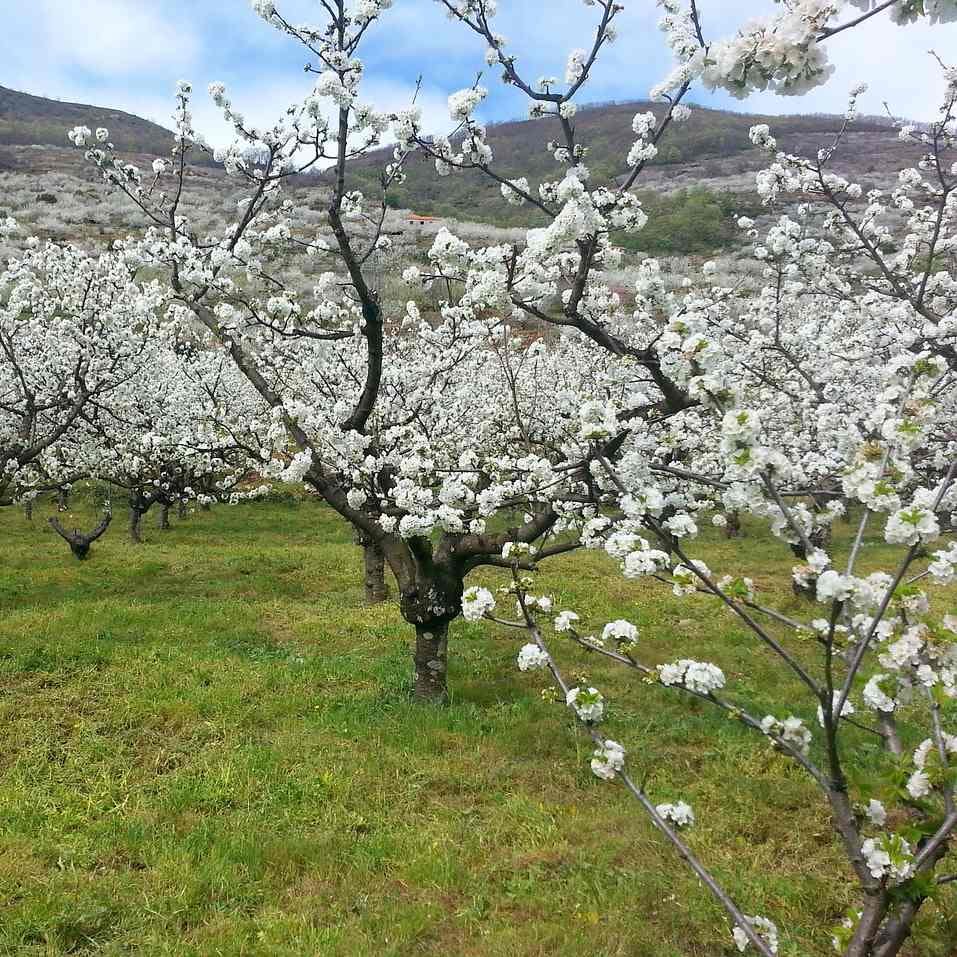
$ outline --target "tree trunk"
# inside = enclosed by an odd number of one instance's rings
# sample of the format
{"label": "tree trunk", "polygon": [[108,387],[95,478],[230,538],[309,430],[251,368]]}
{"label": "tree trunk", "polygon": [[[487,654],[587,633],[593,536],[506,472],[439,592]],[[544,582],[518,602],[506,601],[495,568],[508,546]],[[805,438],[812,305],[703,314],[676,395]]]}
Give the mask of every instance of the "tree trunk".
{"label": "tree trunk", "polygon": [[898,914],[886,922],[886,926],[882,930],[872,950],[873,957],[898,957],[911,934],[914,920],[924,898],[917,901],[906,901],[901,904]]}
{"label": "tree trunk", "polygon": [[180,520],[184,520],[188,517],[188,512],[186,499],[181,498],[178,503],[178,517]]}
{"label": "tree trunk", "polygon": [[443,704],[448,702],[447,670],[448,622],[436,625],[416,626],[416,641],[414,658],[415,666],[415,676],[414,687],[416,699],[425,702]]}
{"label": "tree trunk", "polygon": [[135,544],[141,544],[143,541],[141,533],[141,521],[143,513],[135,507],[131,507],[129,521],[129,532],[131,541]]}
{"label": "tree trunk", "polygon": [[32,522],[34,517],[34,504],[32,499],[27,499],[24,504],[24,508],[25,516],[28,521]]}
{"label": "tree trunk", "polygon": [[877,712],[877,724],[884,739],[887,750],[899,758],[903,755],[903,745],[897,727],[896,720],[893,713]]}
{"label": "tree trunk", "polygon": [[726,524],[724,528],[725,537],[729,539],[734,539],[740,537],[742,533],[741,517],[739,510],[733,510],[725,514]]}
{"label": "tree trunk", "polygon": [[[812,531],[808,537],[808,542],[812,548],[826,550],[830,547],[832,535],[832,531],[830,526],[823,526]],[[793,554],[798,558],[805,561],[808,559],[807,550],[803,542],[794,543],[789,546]]]}
{"label": "tree trunk", "polygon": [[364,560],[364,577],[365,599],[368,604],[382,603],[389,598],[389,590],[385,574],[385,557],[381,546],[375,542],[362,544]]}
{"label": "tree trunk", "polygon": [[158,526],[161,530],[169,530],[171,527],[169,517],[170,505],[166,502],[161,502],[159,507]]}
{"label": "tree trunk", "polygon": [[[901,902],[895,911],[886,916],[867,957],[898,957],[910,937],[920,909],[927,898],[921,894],[920,896]],[[926,862],[929,874],[933,877],[935,865],[951,850],[948,840],[944,840],[939,843]]]}
{"label": "tree trunk", "polygon": [[75,558],[81,561],[87,560],[92,544],[104,534],[112,522],[112,512],[106,512],[99,523],[91,532],[83,533],[75,528],[71,532],[64,528],[56,517],[50,517],[49,523],[56,533],[67,542]]}
{"label": "tree trunk", "polygon": [[414,652],[414,693],[417,700],[424,703],[442,704],[448,701],[447,674],[449,625],[461,614],[464,588],[463,569],[447,541],[442,540],[436,548],[427,539],[414,538],[407,541],[386,535],[379,543],[397,583],[400,609],[404,620],[415,627],[416,637]]}
{"label": "tree trunk", "polygon": [[206,501],[201,501],[200,506],[201,510],[205,512],[211,512],[211,506],[210,502]]}
{"label": "tree trunk", "polygon": [[64,512],[68,510],[69,506],[69,490],[65,489],[59,489],[57,496],[57,508],[59,512]]}
{"label": "tree trunk", "polygon": [[880,891],[866,897],[863,903],[862,913],[854,933],[843,957],[873,957],[875,942],[882,922],[887,910],[886,896],[885,892]]}

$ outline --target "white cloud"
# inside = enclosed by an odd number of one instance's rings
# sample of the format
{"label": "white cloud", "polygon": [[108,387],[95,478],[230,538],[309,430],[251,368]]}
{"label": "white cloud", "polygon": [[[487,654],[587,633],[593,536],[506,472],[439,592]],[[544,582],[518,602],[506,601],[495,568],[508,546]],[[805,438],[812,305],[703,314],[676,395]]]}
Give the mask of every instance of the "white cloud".
{"label": "white cloud", "polygon": [[11,49],[34,48],[31,53],[42,52],[43,64],[62,70],[77,68],[95,76],[140,75],[173,68],[188,69],[196,62],[202,46],[187,17],[174,18],[163,14],[159,4],[147,4],[133,0],[84,0],[80,4],[58,0],[39,0],[9,17],[4,13],[8,35],[25,42],[11,44]]}
{"label": "white cloud", "polygon": [[[310,56],[298,44],[264,25],[243,0],[38,0],[8,2],[4,11],[4,81],[18,89],[129,110],[169,124],[173,85],[181,76],[195,82],[197,124],[215,143],[229,138],[229,129],[202,92],[212,79],[226,82],[237,105],[255,124],[268,124],[311,87],[311,78],[298,71]],[[399,0],[367,36],[365,98],[390,111],[409,104],[417,74],[424,73],[426,85],[420,96],[428,128],[444,129],[446,95],[473,82],[479,70],[492,94],[482,113],[486,119],[508,119],[525,115],[525,100],[498,83],[498,71],[484,65],[484,41],[445,18],[434,0]],[[861,106],[878,113],[885,98],[895,113],[925,120],[935,115],[940,72],[926,51],[933,46],[944,52],[957,46],[957,26],[899,28],[880,17],[827,43],[838,72],[826,86],[798,100],[761,94],[739,102],[698,89],[691,94],[697,102],[753,112],[842,112],[849,88],[863,81],[872,87]],[[542,74],[562,74],[569,49],[589,46],[596,11],[577,0],[509,0],[495,24],[507,36],[524,75],[532,81]],[[638,99],[670,68],[670,57],[655,26],[659,11],[651,4],[632,1],[619,17],[620,40],[602,53],[585,100]],[[701,7],[707,37],[722,36],[750,17],[774,11],[772,0],[710,0]],[[280,6],[294,20],[316,18],[316,0],[282,0]]]}

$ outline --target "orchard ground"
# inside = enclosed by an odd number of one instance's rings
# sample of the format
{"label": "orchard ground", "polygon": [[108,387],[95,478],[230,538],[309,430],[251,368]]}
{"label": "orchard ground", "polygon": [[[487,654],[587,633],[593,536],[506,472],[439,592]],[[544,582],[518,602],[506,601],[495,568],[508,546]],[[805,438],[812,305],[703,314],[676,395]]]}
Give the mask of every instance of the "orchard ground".
{"label": "orchard ground", "polygon": [[[521,675],[513,663],[523,636],[458,620],[451,631],[451,706],[441,709],[415,705],[410,698],[410,632],[394,605],[363,606],[359,552],[343,523],[317,502],[290,497],[196,513],[162,533],[147,516],[148,545],[127,544],[121,517],[85,563],[77,563],[46,523],[50,505],[38,506],[32,525],[18,509],[0,509],[0,955],[397,955],[710,957],[736,953],[722,913],[620,787],[597,781],[587,769],[591,748],[562,706],[543,700],[544,675]],[[587,666],[611,704],[606,733],[627,745],[632,773],[658,801],[689,800],[699,820],[687,839],[748,912],[771,915],[782,931],[781,955],[824,955],[822,929],[837,923],[850,903],[833,877],[845,868],[821,800],[804,773],[734,722],[553,642],[573,676]],[[593,554],[570,565],[553,559],[535,586],[597,627],[621,616],[639,624],[643,658],[656,662],[696,654],[723,667],[731,694],[738,688],[770,710],[787,699],[772,661],[730,617],[704,598],[678,600],[659,582],[626,582],[606,557]],[[759,588],[787,580],[793,556],[754,527],[738,542],[707,533],[699,553],[713,569],[752,576]],[[910,957],[948,957],[957,938],[957,893],[950,887],[922,911]],[[863,553],[865,570],[893,556],[873,537]],[[816,728],[810,704],[794,687],[794,712]],[[92,504],[77,497],[77,525],[94,524]],[[780,593],[781,609],[798,613],[800,600]],[[874,793],[882,754],[873,744]],[[851,526],[838,525],[841,555]]]}

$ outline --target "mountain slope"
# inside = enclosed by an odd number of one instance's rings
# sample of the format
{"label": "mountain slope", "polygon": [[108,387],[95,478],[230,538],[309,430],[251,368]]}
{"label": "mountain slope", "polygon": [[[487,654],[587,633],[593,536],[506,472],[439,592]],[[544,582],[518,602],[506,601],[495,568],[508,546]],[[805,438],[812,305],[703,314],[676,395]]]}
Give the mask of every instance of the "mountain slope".
{"label": "mountain slope", "polygon": [[[689,120],[668,130],[660,145],[659,156],[642,177],[640,187],[660,191],[704,185],[713,190],[745,191],[753,188],[753,177],[745,176],[764,165],[767,158],[752,147],[748,134],[752,124],[769,123],[782,149],[813,154],[821,147],[831,142],[844,121],[842,116],[824,115],[770,116],[738,113],[695,107]],[[522,225],[535,221],[535,213],[527,208],[506,205],[495,182],[477,172],[456,173],[447,177],[438,177],[431,162],[415,154],[407,162],[407,182],[393,190],[389,203],[421,213],[508,225]],[[664,113],[663,105],[639,101],[582,107],[575,120],[579,141],[590,148],[584,164],[592,171],[595,183],[609,181],[627,174],[625,159],[634,139],[630,124],[635,113],[651,110],[660,118]],[[508,179],[527,176],[533,187],[558,175],[559,168],[546,148],[548,141],[560,138],[560,129],[554,118],[491,124],[488,137],[494,151],[496,172]],[[896,140],[889,119],[865,116],[855,124],[840,158],[843,167],[861,177],[884,178],[901,158],[914,152]],[[384,148],[354,163],[351,171],[356,187],[375,195],[379,171],[391,160],[391,151]]]}
{"label": "mountain slope", "polygon": [[113,142],[119,151],[161,155],[169,152],[173,144],[173,134],[157,124],[119,110],[59,101],[16,91],[0,86],[0,146],[43,146],[68,147],[67,131],[77,125],[108,128]]}
{"label": "mountain slope", "polygon": [[[783,149],[813,155],[821,146],[830,144],[844,117],[823,115],[761,116],[695,107],[689,121],[671,128],[661,142],[659,157],[644,172],[638,184],[639,194],[652,219],[640,235],[616,238],[623,246],[651,254],[709,254],[732,246],[741,239],[734,224],[739,214],[756,215],[762,210],[755,202],[753,172],[766,164],[768,157],[751,146],[747,132],[756,123],[769,123]],[[0,175],[7,171],[20,179],[6,181],[0,203],[0,214],[12,212],[47,235],[68,236],[97,221],[98,194],[89,194],[90,210],[57,223],[46,198],[42,207],[35,202],[36,195],[77,191],[60,178],[82,181],[87,192],[99,178],[68,143],[66,133],[74,125],[107,126],[120,153],[139,163],[171,150],[173,135],[156,124],[118,110],[52,100],[0,87]],[[389,204],[399,210],[499,226],[520,227],[542,224],[541,215],[532,207],[508,206],[495,182],[475,171],[439,177],[426,157],[414,153],[407,161],[407,181],[390,192]],[[582,108],[575,119],[579,140],[590,148],[585,160],[596,184],[612,182],[626,174],[625,158],[633,141],[631,117],[650,108],[661,118],[664,107],[637,100]],[[864,118],[857,122],[834,162],[834,168],[864,185],[886,187],[901,166],[914,164],[915,148],[899,141],[887,118]],[[527,176],[533,189],[561,173],[546,145],[561,134],[554,118],[493,124],[489,131],[497,173],[510,179]],[[198,153],[188,170],[210,210],[219,209],[229,187],[220,167]],[[349,188],[377,196],[380,171],[392,160],[392,148],[383,148],[349,165]],[[324,201],[326,174],[304,176],[294,185],[315,211]],[[123,224],[124,206],[111,214],[118,230]]]}

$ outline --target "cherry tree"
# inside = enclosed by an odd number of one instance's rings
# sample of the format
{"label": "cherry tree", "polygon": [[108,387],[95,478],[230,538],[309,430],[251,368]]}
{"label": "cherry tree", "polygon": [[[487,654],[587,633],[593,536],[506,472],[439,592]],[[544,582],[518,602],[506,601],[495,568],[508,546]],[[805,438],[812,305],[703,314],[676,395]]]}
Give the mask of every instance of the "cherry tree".
{"label": "cherry tree", "polygon": [[200,497],[230,499],[245,493],[235,491],[264,459],[270,459],[273,449],[264,450],[254,429],[263,405],[230,360],[219,351],[194,348],[194,344],[177,337],[169,325],[154,334],[146,348],[140,370],[111,391],[107,401],[92,400],[84,410],[80,422],[41,461],[49,471],[68,471],[107,484],[125,495],[129,506],[129,533],[133,543],[142,543],[142,519],[155,504],[163,508]]}
{"label": "cherry tree", "polygon": [[[155,223],[143,239],[126,247],[153,268],[166,267],[176,304],[169,314],[185,330],[201,324],[241,370],[270,411],[269,427],[295,448],[291,461],[279,455],[280,475],[304,481],[382,550],[397,581],[403,614],[416,629],[416,689],[422,698],[445,698],[448,623],[459,615],[466,574],[480,564],[501,564],[503,546],[513,540],[533,543],[555,527],[560,514],[549,505],[558,487],[572,485],[573,467],[553,479],[549,455],[529,453],[501,359],[484,347],[489,334],[480,314],[495,302],[496,290],[464,294],[459,308],[433,330],[407,312],[416,339],[402,332],[402,316],[386,318],[368,278],[370,257],[384,245],[385,189],[402,173],[398,162],[385,173],[383,194],[374,206],[346,188],[347,162],[380,142],[390,121],[357,99],[362,65],[354,56],[363,35],[384,4],[366,4],[354,15],[338,3],[324,26],[306,29],[289,24],[267,3],[259,7],[270,22],[303,43],[317,59],[317,90],[270,131],[249,129],[219,84],[210,91],[237,132],[236,144],[216,154],[244,191],[237,205],[238,219],[222,237],[196,237],[179,211],[187,152],[198,140],[192,128],[188,85],[181,85],[177,114],[178,144],[171,160],[156,160],[151,178],[118,159],[107,138],[80,126],[70,134],[111,183],[125,192]],[[336,242],[333,250],[296,228],[280,190],[284,178],[331,159],[335,177],[327,218]],[[279,261],[293,249],[324,258],[331,266],[316,285],[312,307],[276,277]],[[486,519],[501,511],[526,515],[510,532],[488,533]],[[476,419],[490,423],[481,429],[490,446],[474,455]],[[319,108],[328,97],[337,105],[336,123],[328,124]],[[550,455],[560,456],[559,443],[551,443]]]}
{"label": "cherry tree", "polygon": [[90,403],[103,402],[138,369],[165,292],[159,283],[139,281],[140,260],[113,254],[87,255],[75,248],[34,241],[24,256],[8,264],[0,279],[0,505],[9,505],[44,488],[58,489],[78,476],[49,466],[55,462],[49,454],[78,424]]}
{"label": "cherry tree", "polygon": [[[954,620],[934,613],[917,583],[929,577],[943,583],[954,581],[954,546],[937,550],[925,572],[910,569],[957,506],[954,380],[954,102],[957,73],[945,66],[947,94],[939,119],[924,133],[905,126],[900,135],[924,145],[926,154],[889,196],[863,190],[830,170],[842,136],[812,160],[778,154],[769,129],[756,127],[751,138],[776,160],[757,182],[766,200],[798,195],[797,219],[785,215],[754,250],[766,267],[766,286],[755,295],[722,288],[671,295],[653,260],[643,265],[632,316],[601,283],[607,229],[621,209],[622,195],[589,187],[585,144],[576,143],[570,95],[609,35],[600,31],[593,49],[572,53],[564,83],[551,77],[529,84],[491,26],[493,4],[442,2],[451,14],[488,42],[488,63],[502,65],[505,81],[529,95],[531,116],[555,115],[565,136],[551,148],[569,170],[563,181],[532,190],[526,179],[500,183],[506,200],[534,205],[553,220],[501,263],[491,250],[456,250],[429,278],[478,287],[497,281],[507,286],[513,308],[544,322],[574,327],[608,351],[647,364],[664,396],[674,395],[663,430],[649,430],[649,417],[604,406],[600,435],[614,445],[592,455],[595,515],[582,530],[583,542],[607,550],[628,577],[660,577],[678,596],[704,592],[722,603],[805,685],[823,731],[821,766],[810,757],[812,734],[801,717],[751,715],[740,701],[724,699],[725,675],[718,665],[690,658],[652,667],[636,656],[637,628],[625,621],[607,623],[599,640],[578,632],[571,609],[554,618],[555,631],[667,688],[711,701],[760,734],[803,767],[820,786],[858,882],[862,904],[833,935],[836,948],[848,954],[897,954],[937,879],[937,866],[948,852],[954,827],[953,737],[944,728],[954,681]],[[681,62],[657,92],[670,103],[663,123],[651,112],[637,116],[628,186],[654,153],[663,128],[687,115],[679,102],[694,79],[740,92],[770,84],[782,92],[801,92],[829,72],[819,41],[892,6],[885,3],[845,25],[831,26],[835,4],[794,4],[781,17],[750,26],[731,41],[706,44],[696,8],[667,4],[663,25]],[[770,918],[744,915],[677,833],[695,820],[688,805],[655,805],[627,773],[624,748],[594,729],[606,710],[599,690],[570,687],[549,651],[537,620],[552,613],[551,600],[532,596],[515,567],[516,622],[497,618],[493,593],[477,587],[466,593],[466,615],[525,628],[535,639],[519,653],[519,668],[549,667],[569,706],[596,738],[595,774],[623,782],[729,913],[738,947],[776,954],[779,933]],[[808,564],[794,568],[795,584],[828,608],[826,616],[799,622],[761,603],[749,578],[714,574],[689,551],[701,514],[713,508],[759,514]],[[886,810],[875,797],[859,815],[849,797],[848,767],[867,757],[851,734],[875,734],[895,761],[906,758],[894,714],[900,707],[926,731],[913,756],[904,802],[911,819],[906,834],[886,829]],[[471,118],[484,93],[477,85],[453,100],[454,135],[436,139],[411,128],[406,145],[429,153],[440,175],[475,168],[497,179],[482,125]],[[884,511],[886,541],[905,547],[898,567],[865,576],[855,574],[866,526]],[[844,511],[841,498],[863,509],[851,554],[840,571],[824,548],[830,523]],[[823,649],[819,670],[802,661],[781,631],[814,636]],[[853,692],[874,712],[873,727],[854,718]],[[935,20],[953,19],[957,10],[941,4],[926,11]],[[925,12],[901,3],[891,12],[903,22]],[[809,200],[831,207],[817,230]],[[600,4],[605,27],[618,7]],[[548,309],[557,297],[564,306],[561,318]],[[907,217],[895,236],[894,212]],[[573,240],[579,255],[564,259]]]}
{"label": "cherry tree", "polygon": [[[621,439],[617,456],[600,456],[593,486],[596,509],[581,538],[619,563],[625,576],[657,579],[677,596],[708,595],[732,614],[807,693],[803,707],[791,698],[778,714],[760,714],[698,645],[677,661],[656,663],[641,653],[641,636],[631,621],[608,621],[595,636],[573,609],[555,610],[516,569],[505,593],[518,603],[515,616],[504,619],[492,591],[475,587],[466,594],[465,615],[525,630],[532,638],[517,655],[520,670],[549,669],[566,703],[597,743],[591,767],[600,778],[620,780],[726,910],[738,948],[776,954],[782,932],[768,916],[746,916],[695,854],[683,832],[694,824],[695,813],[686,802],[656,804],[628,771],[625,748],[598,728],[611,709],[599,688],[572,686],[551,650],[553,633],[636,674],[643,685],[707,702],[739,722],[802,768],[819,787],[853,873],[860,903],[832,933],[835,948],[843,954],[891,957],[905,945],[922,904],[953,876],[941,872],[957,827],[957,736],[950,731],[957,697],[957,620],[923,586],[957,582],[957,544],[938,541],[957,508],[957,285],[954,280],[957,228],[957,71],[944,67],[946,94],[938,119],[923,130],[903,124],[898,135],[923,150],[915,167],[901,171],[895,190],[868,192],[834,171],[844,131],[812,159],[778,152],[771,130],[755,126],[751,140],[773,160],[756,181],[768,204],[789,198],[797,207],[761,233],[745,219],[766,284],[756,293],[707,285],[707,272],[684,293],[667,292],[653,260],[643,266],[630,325],[619,309],[609,316],[627,334],[657,342],[662,369],[694,402],[669,420],[668,439],[649,450],[642,442],[646,428],[611,409],[609,434]],[[739,569],[712,570],[693,552],[702,519],[729,508],[753,514],[806,561],[792,570],[795,582],[814,604],[800,618],[775,607]],[[865,532],[879,522],[886,542],[901,549],[895,565],[865,574],[858,570]],[[849,553],[839,558],[825,547],[827,526],[852,506],[856,531]],[[874,739],[885,749],[887,781],[903,769],[900,786],[867,779]]]}
{"label": "cherry tree", "polygon": [[[476,110],[486,94],[478,83],[449,97],[451,132],[430,136],[416,107],[389,117],[362,100],[361,41],[391,2],[329,0],[317,25],[293,25],[270,0],[254,0],[261,17],[307,49],[316,87],[269,129],[252,128],[218,83],[209,92],[235,130],[235,142],[214,154],[238,185],[236,221],[221,235],[197,236],[180,209],[189,150],[204,148],[192,125],[189,84],[179,86],[176,148],[147,174],[118,158],[108,139],[79,126],[71,138],[153,224],[123,251],[167,277],[172,305],[165,315],[181,334],[203,328],[202,351],[226,353],[263,404],[257,425],[274,476],[303,481],[383,553],[396,579],[403,616],[416,629],[415,684],[419,697],[440,701],[446,694],[448,626],[465,609],[468,618],[494,614],[494,595],[465,585],[468,574],[483,565],[512,568],[519,625],[535,637],[520,655],[520,668],[548,663],[577,716],[591,727],[606,710],[599,690],[566,687],[537,621],[552,608],[519,577],[548,557],[583,546],[603,547],[629,577],[663,578],[678,596],[704,590],[735,614],[802,684],[820,711],[822,757],[808,755],[810,730],[794,715],[758,717],[719,694],[727,683],[719,665],[689,657],[657,667],[578,635],[572,610],[559,616],[558,630],[669,688],[722,706],[796,761],[820,785],[862,893],[862,913],[836,934],[847,955],[897,954],[945,854],[956,822],[943,697],[953,682],[946,620],[935,620],[907,576],[921,549],[939,534],[941,514],[953,510],[953,440],[929,436],[951,413],[952,290],[940,257],[952,255],[953,172],[941,159],[953,144],[953,91],[929,144],[938,181],[903,183],[920,194],[897,253],[890,254],[880,195],[857,216],[855,190],[827,170],[828,151],[813,160],[779,156],[760,181],[766,196],[806,192],[834,207],[821,239],[798,218],[780,222],[763,247],[771,282],[755,296],[702,284],[681,296],[671,294],[653,262],[643,265],[632,310],[611,290],[606,273],[619,260],[613,237],[642,227],[646,216],[632,190],[670,127],[690,115],[682,101],[695,82],[745,95],[756,88],[797,95],[828,78],[827,38],[886,12],[899,20],[956,18],[953,2],[875,4],[842,21],[840,2],[799,0],[723,39],[709,40],[696,3],[662,2],[664,35],[676,58],[675,70],[651,92],[666,109],[638,114],[623,180],[595,185],[575,129],[576,101],[604,47],[614,41],[621,3],[588,0],[597,20],[591,45],[569,54],[564,78],[527,78],[494,25],[492,0],[437,1],[487,46],[487,61],[530,100],[530,114],[556,123],[556,179],[537,185],[502,177]],[[386,198],[412,152],[425,153],[441,176],[476,168],[497,182],[505,202],[533,205],[549,223],[519,243],[475,248],[445,230],[434,242],[427,269],[411,269],[405,278],[448,290],[438,321],[424,323],[413,303],[389,315],[369,265],[384,245]],[[868,702],[880,703],[876,733],[893,754],[898,734],[887,714],[909,683],[931,733],[914,758],[916,800],[942,801],[944,816],[916,808],[925,829],[913,840],[857,817],[842,762],[857,755],[852,699],[874,653],[888,673],[869,677]],[[746,578],[715,575],[689,552],[701,517],[717,507],[756,513],[807,562],[795,576],[825,607],[825,618],[799,622],[760,602]],[[592,764],[599,777],[622,780],[726,909],[738,947],[776,953],[779,935],[770,917],[745,915],[676,833],[694,819],[686,805],[656,806],[627,775],[624,747],[603,737]],[[330,163],[329,244],[298,222],[282,191],[284,179]],[[905,547],[900,565],[888,573],[855,574],[865,527],[884,509],[888,539]],[[864,506],[857,544],[841,571],[823,546],[837,496]],[[349,163],[382,143],[390,127],[397,143],[375,199],[349,189]],[[326,267],[310,298],[282,278],[283,264],[293,254],[316,256]],[[816,635],[823,661],[806,663],[777,630]],[[944,580],[953,574],[953,551],[941,548],[927,574]],[[633,625],[612,621],[605,641],[632,645]],[[549,333],[530,343],[515,331],[516,323],[537,323]],[[758,128],[754,145],[774,151],[771,132]]]}

